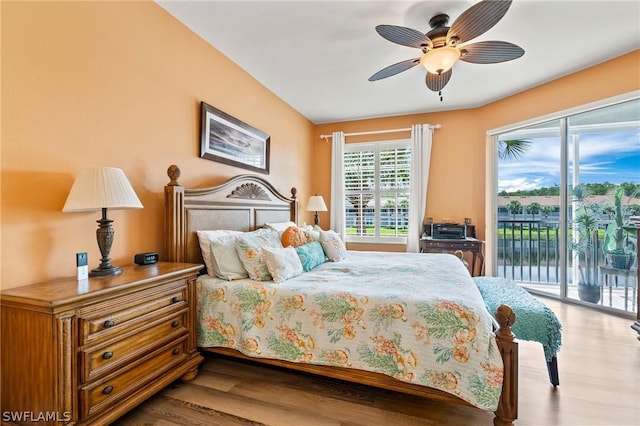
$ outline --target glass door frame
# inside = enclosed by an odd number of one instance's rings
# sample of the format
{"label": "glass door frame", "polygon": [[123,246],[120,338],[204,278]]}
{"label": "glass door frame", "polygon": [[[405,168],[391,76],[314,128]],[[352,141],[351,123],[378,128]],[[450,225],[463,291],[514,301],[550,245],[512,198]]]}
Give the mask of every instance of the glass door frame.
{"label": "glass door frame", "polygon": [[[497,276],[498,254],[497,234],[498,222],[498,153],[499,135],[547,122],[558,121],[560,125],[560,134],[561,154],[560,163],[561,181],[565,183],[569,182],[568,145],[568,117],[574,115],[636,99],[640,99],[640,90],[638,90],[599,101],[535,118],[486,131],[485,155],[486,161],[485,186],[485,236],[487,253],[485,253],[485,272],[487,276]],[[561,234],[560,255],[560,300],[592,307],[593,305],[576,299],[567,297],[568,232],[568,184],[560,184],[560,200],[567,200],[567,202],[561,202],[559,230]],[[622,314],[617,310],[605,307],[598,306],[599,309],[617,314]],[[540,293],[545,296],[556,297],[547,293]]]}

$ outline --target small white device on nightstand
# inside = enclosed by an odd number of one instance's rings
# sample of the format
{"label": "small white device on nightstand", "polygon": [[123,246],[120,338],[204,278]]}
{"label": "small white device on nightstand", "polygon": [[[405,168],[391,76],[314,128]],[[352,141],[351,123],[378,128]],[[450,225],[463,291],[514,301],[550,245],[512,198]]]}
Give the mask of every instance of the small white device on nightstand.
{"label": "small white device on nightstand", "polygon": [[77,277],[77,280],[86,280],[88,277],[88,259],[87,252],[76,253]]}

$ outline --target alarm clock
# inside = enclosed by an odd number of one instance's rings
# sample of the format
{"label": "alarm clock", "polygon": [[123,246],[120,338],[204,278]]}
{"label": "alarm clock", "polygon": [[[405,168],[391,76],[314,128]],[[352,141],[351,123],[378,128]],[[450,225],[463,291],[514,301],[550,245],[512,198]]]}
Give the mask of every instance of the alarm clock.
{"label": "alarm clock", "polygon": [[154,264],[158,262],[159,258],[158,254],[155,252],[144,252],[146,253],[141,253],[135,254],[134,258],[134,262],[139,265],[145,265]]}

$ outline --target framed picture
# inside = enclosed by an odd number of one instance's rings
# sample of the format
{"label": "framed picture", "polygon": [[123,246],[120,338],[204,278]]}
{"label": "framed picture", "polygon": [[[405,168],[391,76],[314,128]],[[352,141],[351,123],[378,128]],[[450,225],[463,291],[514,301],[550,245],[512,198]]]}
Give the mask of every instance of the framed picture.
{"label": "framed picture", "polygon": [[201,143],[200,156],[203,158],[259,172],[269,174],[270,137],[261,131],[203,102],[201,102]]}

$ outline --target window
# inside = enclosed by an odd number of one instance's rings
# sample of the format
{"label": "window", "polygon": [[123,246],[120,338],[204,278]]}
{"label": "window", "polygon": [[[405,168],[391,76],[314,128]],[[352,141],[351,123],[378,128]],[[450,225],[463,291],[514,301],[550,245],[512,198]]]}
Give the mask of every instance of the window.
{"label": "window", "polygon": [[407,139],[370,143],[347,144],[344,151],[346,240],[350,242],[406,243],[409,211],[411,154],[411,141]]}

